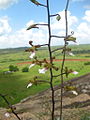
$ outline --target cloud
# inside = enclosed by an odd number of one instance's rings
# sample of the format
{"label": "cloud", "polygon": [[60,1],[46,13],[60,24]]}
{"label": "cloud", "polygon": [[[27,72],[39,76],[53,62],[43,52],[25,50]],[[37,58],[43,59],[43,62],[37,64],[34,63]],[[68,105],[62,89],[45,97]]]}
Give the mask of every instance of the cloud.
{"label": "cloud", "polygon": [[85,5],[84,8],[89,9],[90,9],[90,5]]}
{"label": "cloud", "polygon": [[[60,14],[61,17],[61,20],[59,21],[56,20],[56,18],[54,18],[52,19],[52,23],[51,23],[52,25],[51,25],[52,29],[56,33],[60,35],[64,35],[65,34],[65,25],[66,23],[65,23],[65,11],[62,11],[57,14]],[[71,31],[72,31],[74,27],[76,26],[77,23],[78,23],[78,18],[76,16],[73,16],[69,10],[67,14],[68,17],[68,28],[69,28],[69,33],[71,33]],[[61,34],[61,33],[63,33]],[[60,33],[60,34],[59,33]]]}
{"label": "cloud", "polygon": [[[0,18],[0,26],[2,26],[2,29],[0,29],[0,35],[1,33],[0,40],[0,48],[9,48],[20,47],[29,46],[28,42],[31,40],[32,40],[34,44],[43,44],[48,43],[48,34],[47,30],[48,30],[46,26],[45,27],[41,26],[40,25],[39,29],[32,29],[27,31],[28,26],[31,26],[29,25],[36,23],[32,20],[31,20],[27,23],[26,24],[24,28],[22,28],[15,32],[13,32],[13,28],[11,28],[9,21],[10,20],[6,17],[2,17],[4,18]],[[71,31],[74,31],[74,36],[77,37],[77,41],[79,41],[79,43],[90,43],[89,41],[90,37],[90,22],[87,22],[86,16],[90,15],[88,14],[86,14],[87,13],[86,11],[84,16],[84,17],[80,19],[79,20],[76,16],[72,15],[70,11],[68,11],[68,20],[69,30],[69,34],[71,34]],[[65,20],[64,11],[62,11],[58,13],[61,15],[61,20],[59,21],[56,20],[56,17],[55,17],[51,19],[52,23],[51,21],[52,34],[57,35],[65,35]],[[53,38],[51,44],[54,45],[59,45],[63,44],[63,39],[59,39]],[[84,22],[81,20],[84,19]]]}
{"label": "cloud", "polygon": [[29,44],[28,44],[31,39],[34,43],[35,44],[44,44],[46,41],[47,43],[45,31],[47,30],[42,31],[44,30],[40,29],[38,30],[32,29],[28,31],[26,31],[26,29],[29,25],[34,23],[34,21],[30,20],[32,21],[30,21],[26,24],[25,28],[23,28],[13,33],[12,32],[9,34],[4,34],[1,36],[0,37],[0,48],[11,48],[9,47],[13,48],[16,47],[29,46]]}
{"label": "cloud", "polygon": [[85,20],[85,22],[81,22],[77,27],[75,36],[76,34],[77,37],[79,42],[82,43],[89,43],[90,45],[90,10],[86,10],[88,11],[85,11],[85,14],[83,18],[81,18]]}
{"label": "cloud", "polygon": [[7,8],[11,5],[13,5],[13,4],[18,2],[18,0],[0,0],[0,9],[6,9]]}
{"label": "cloud", "polygon": [[88,11],[85,11],[85,16],[82,18],[88,22],[90,22],[90,10],[86,10]]}
{"label": "cloud", "polygon": [[8,20],[9,22],[8,17],[5,16],[5,17],[0,18],[0,35],[6,34],[10,32],[11,32],[12,29],[11,28],[8,22]]}

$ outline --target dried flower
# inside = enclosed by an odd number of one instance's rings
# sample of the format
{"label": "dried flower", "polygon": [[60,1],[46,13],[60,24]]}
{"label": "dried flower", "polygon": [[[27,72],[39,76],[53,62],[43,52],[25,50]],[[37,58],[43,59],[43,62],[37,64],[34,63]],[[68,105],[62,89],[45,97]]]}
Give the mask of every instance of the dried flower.
{"label": "dried flower", "polygon": [[56,18],[58,22],[61,18],[62,17],[58,14]]}
{"label": "dried flower", "polygon": [[34,52],[29,52],[32,54],[28,57],[32,59],[35,55],[35,50]]}
{"label": "dried flower", "polygon": [[41,5],[40,4],[38,1],[34,0],[29,0],[32,2],[37,5]]}
{"label": "dried flower", "polygon": [[68,36],[68,37],[64,39],[67,41],[72,41],[76,43],[76,38],[74,37]]}
{"label": "dried flower", "polygon": [[37,25],[38,24],[33,24],[31,25],[26,29],[29,30],[33,28],[38,28]]}
{"label": "dried flower", "polygon": [[45,74],[45,72],[49,69],[45,68],[41,68],[43,69],[39,69],[39,73],[44,74]]}
{"label": "dried flower", "polygon": [[32,83],[29,83],[27,86],[27,88],[31,87],[32,85]]}

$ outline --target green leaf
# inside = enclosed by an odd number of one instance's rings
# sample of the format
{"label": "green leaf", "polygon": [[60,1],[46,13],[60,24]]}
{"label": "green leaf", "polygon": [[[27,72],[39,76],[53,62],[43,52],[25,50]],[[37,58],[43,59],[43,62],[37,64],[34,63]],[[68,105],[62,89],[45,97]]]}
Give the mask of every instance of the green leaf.
{"label": "green leaf", "polygon": [[31,2],[37,5],[41,5],[40,4],[38,1],[34,0],[30,0]]}
{"label": "green leaf", "polygon": [[58,22],[61,18],[62,17],[58,14],[56,18]]}
{"label": "green leaf", "polygon": [[38,24],[33,24],[31,25],[26,29],[29,30],[33,28],[38,28],[37,25]]}

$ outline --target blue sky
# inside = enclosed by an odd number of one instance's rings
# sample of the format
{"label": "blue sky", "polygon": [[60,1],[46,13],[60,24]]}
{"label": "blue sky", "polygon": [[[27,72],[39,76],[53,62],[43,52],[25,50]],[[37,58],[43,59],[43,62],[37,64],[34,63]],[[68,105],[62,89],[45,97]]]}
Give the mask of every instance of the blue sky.
{"label": "blue sky", "polygon": [[[34,23],[46,23],[47,21],[47,15],[46,8],[40,7],[35,5],[28,0],[0,0],[0,48],[6,48],[21,47],[28,46],[28,42],[29,40],[33,40],[35,44],[41,43],[42,44],[46,42],[47,42],[48,35],[47,32],[47,28],[42,27],[41,26],[39,30],[35,30],[33,29],[29,31],[26,31],[26,28],[30,25]],[[77,43],[82,44],[86,43],[90,44],[90,0],[70,0],[70,3],[68,13],[69,29],[69,33],[72,31],[74,31],[74,36],[77,37]],[[51,14],[59,13],[61,15],[61,19],[58,23],[58,21],[56,21],[55,17],[51,19],[51,23],[52,31],[53,34],[62,35],[66,34],[65,33],[65,29],[64,12],[65,7],[66,3],[66,0],[50,0],[50,9]],[[60,40],[53,39],[52,41],[52,45],[63,44],[63,40],[60,41]],[[37,0],[41,3],[46,4],[46,0]]]}

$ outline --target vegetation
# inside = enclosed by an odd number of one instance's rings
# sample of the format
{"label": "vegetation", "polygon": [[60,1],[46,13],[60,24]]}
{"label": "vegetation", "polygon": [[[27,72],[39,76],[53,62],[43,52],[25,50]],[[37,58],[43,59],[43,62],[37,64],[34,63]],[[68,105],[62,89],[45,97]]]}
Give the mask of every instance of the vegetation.
{"label": "vegetation", "polygon": [[[19,50],[18,49],[17,47],[16,50],[14,49],[10,50],[12,51],[12,53],[6,49],[3,50],[3,53],[6,52],[6,54],[2,54],[2,50],[0,50],[0,93],[4,94],[8,94],[7,98],[9,99],[12,104],[18,103],[21,100],[26,97],[30,95],[33,95],[50,87],[49,86],[47,83],[46,83],[35,86],[33,86],[29,89],[26,88],[27,85],[30,79],[31,81],[34,76],[34,74],[38,75],[38,66],[35,66],[28,71],[30,72],[23,73],[22,70],[25,67],[29,67],[30,63],[22,64],[18,64],[16,63],[21,63],[30,61],[29,57],[28,59],[29,54],[24,52],[26,48],[24,48],[20,51],[16,52],[13,52]],[[73,52],[75,47],[79,48],[77,50],[76,48],[77,54],[76,52],[74,57],[73,55],[72,59],[83,59],[87,59],[87,61],[70,61],[72,62],[66,61],[65,65],[72,69],[73,68],[80,73],[77,75],[76,76],[71,74],[68,78],[67,80],[89,73],[90,69],[90,65],[86,65],[85,63],[87,63],[90,58],[90,57],[87,57],[90,53],[86,53],[88,52],[82,54],[78,53],[78,51],[81,51],[85,49],[90,50],[90,45],[84,45],[74,46],[75,45],[70,46],[72,49]],[[11,65],[11,64],[18,67],[19,69],[19,71],[11,74],[3,74],[4,71],[8,71],[9,69],[9,65]],[[46,55],[47,48],[41,49],[43,50],[37,51],[38,56],[39,54],[40,59],[43,59]],[[0,98],[0,107],[5,107],[7,106],[2,98]],[[41,74],[41,78],[44,79],[44,80],[49,78],[49,73],[47,72],[44,77]],[[54,80],[54,85],[58,85],[59,84],[58,79],[57,77],[55,81]],[[71,57],[71,56],[66,55],[66,59],[71,59]],[[55,65],[60,65],[60,62],[55,62]],[[11,60],[10,62],[10,58],[14,59],[13,55],[14,57],[15,55],[15,60],[13,61]],[[19,61],[18,60],[19,58],[24,59]],[[58,46],[56,46],[52,48],[58,48]],[[2,63],[1,61],[6,61]],[[53,72],[56,74],[56,71]],[[59,54],[59,52],[56,53]],[[8,58],[7,56],[8,54]]]}
{"label": "vegetation", "polygon": [[24,67],[22,70],[22,72],[29,72],[29,68],[28,67]]}
{"label": "vegetation", "polygon": [[9,65],[9,71],[14,72],[19,71],[19,68],[18,67],[13,65]]}
{"label": "vegetation", "polygon": [[[1,83],[0,85],[4,84],[4,92],[1,91],[3,90],[2,88],[0,92],[3,94],[0,94],[0,95],[3,99],[1,100],[3,104],[4,100],[6,100],[5,101],[10,109],[11,109],[13,114],[20,120],[21,120],[17,114],[18,113],[15,113],[12,107],[12,105],[10,105],[8,101],[12,101],[10,99],[10,93],[9,94],[8,98],[5,97],[7,92],[12,92],[11,93],[12,97],[12,99],[18,100],[22,99],[22,98],[26,96],[26,93],[28,93],[28,90],[25,89],[30,87],[29,95],[33,93],[34,94],[39,91],[45,88],[45,89],[49,87],[51,88],[51,119],[54,120],[55,120],[55,96],[54,85],[60,84],[61,85],[60,92],[60,106],[58,106],[60,109],[60,120],[64,119],[63,118],[62,114],[63,106],[62,101],[63,103],[63,93],[64,87],[63,89],[64,80],[67,80],[74,77],[72,74],[76,74],[79,72],[83,71],[85,66],[90,65],[83,62],[81,63],[78,60],[79,65],[74,64],[74,61],[71,65],[71,61],[69,64],[68,61],[66,61],[68,57],[66,57],[66,53],[68,56],[70,55],[74,57],[74,55],[73,53],[77,54],[77,52],[75,49],[72,54],[71,50],[71,46],[69,49],[68,43],[69,45],[69,41],[76,42],[76,38],[74,37],[73,36],[74,32],[72,30],[71,34],[68,34],[68,21],[67,14],[69,2],[69,0],[67,0],[66,6],[65,9],[65,35],[63,36],[52,35],[51,24],[51,17],[55,17],[56,15],[56,19],[58,22],[61,18],[59,14],[57,14],[51,15],[50,7],[49,4],[49,0],[46,0],[46,5],[44,5],[35,0],[29,0],[36,5],[38,5],[46,8],[47,12],[47,24],[33,24],[28,27],[27,30],[29,30],[33,28],[39,28],[38,26],[44,25],[42,26],[47,26],[48,30],[48,43],[46,44],[33,45],[33,41],[29,41],[29,44],[32,46],[24,51],[31,53],[30,54],[29,58],[33,59],[29,68],[24,66],[22,69],[22,67],[18,69],[18,67],[12,64],[14,62],[15,65],[15,59],[12,59],[13,57],[9,59],[8,58],[7,62],[4,55],[4,60],[2,60],[0,64],[3,63],[4,67],[6,68],[5,63],[10,62],[11,62],[12,65],[9,66],[9,71],[13,71],[15,72],[21,70],[20,72],[11,74],[3,74],[2,65],[1,68],[1,72],[0,70],[1,77]],[[63,38],[64,44],[61,48],[59,45],[59,48],[52,49],[51,43],[52,39],[52,37],[57,38]],[[46,49],[46,50],[48,54],[43,56],[39,57],[39,55],[35,56],[35,52],[43,46],[47,46]],[[24,73],[20,73],[23,72],[27,72],[27,74],[26,74],[29,78],[29,80],[25,77]],[[19,59],[17,60],[24,61],[24,59],[19,56]],[[46,73],[43,77],[43,75],[40,75],[38,76],[38,72],[41,73],[43,74]],[[9,87],[5,87],[7,82],[9,83]],[[78,54],[83,53],[85,53],[85,51],[80,52],[79,50]],[[54,59],[58,59],[62,58],[62,60],[60,61],[56,60]],[[35,89],[35,85],[37,86],[39,82],[40,85],[36,88]],[[86,50],[87,53],[89,53],[89,50]],[[32,67],[33,65],[34,67],[35,65],[35,70]],[[12,80],[13,81],[14,78],[14,82],[13,82],[9,81]],[[41,81],[44,84],[40,84]],[[77,94],[78,94],[75,90],[74,92]],[[27,62],[29,59],[26,58]],[[7,89],[5,93],[5,88]],[[19,96],[19,99],[16,98]],[[30,71],[29,73],[29,69],[30,67]],[[8,88],[10,88],[9,91],[8,90]],[[15,93],[13,92],[15,89]],[[87,59],[85,60],[88,60],[88,56]],[[3,79],[5,82],[2,81]],[[75,63],[77,61],[76,59]],[[60,52],[61,49],[61,54]],[[39,72],[35,71],[36,70]],[[85,70],[84,73],[85,75]],[[42,70],[41,68],[42,66]],[[5,72],[5,68],[4,69]],[[32,68],[32,72],[31,70]],[[30,75],[31,73],[31,77]],[[25,95],[24,93],[25,91]],[[17,96],[16,94],[17,92]],[[21,94],[21,98],[20,97]]]}

